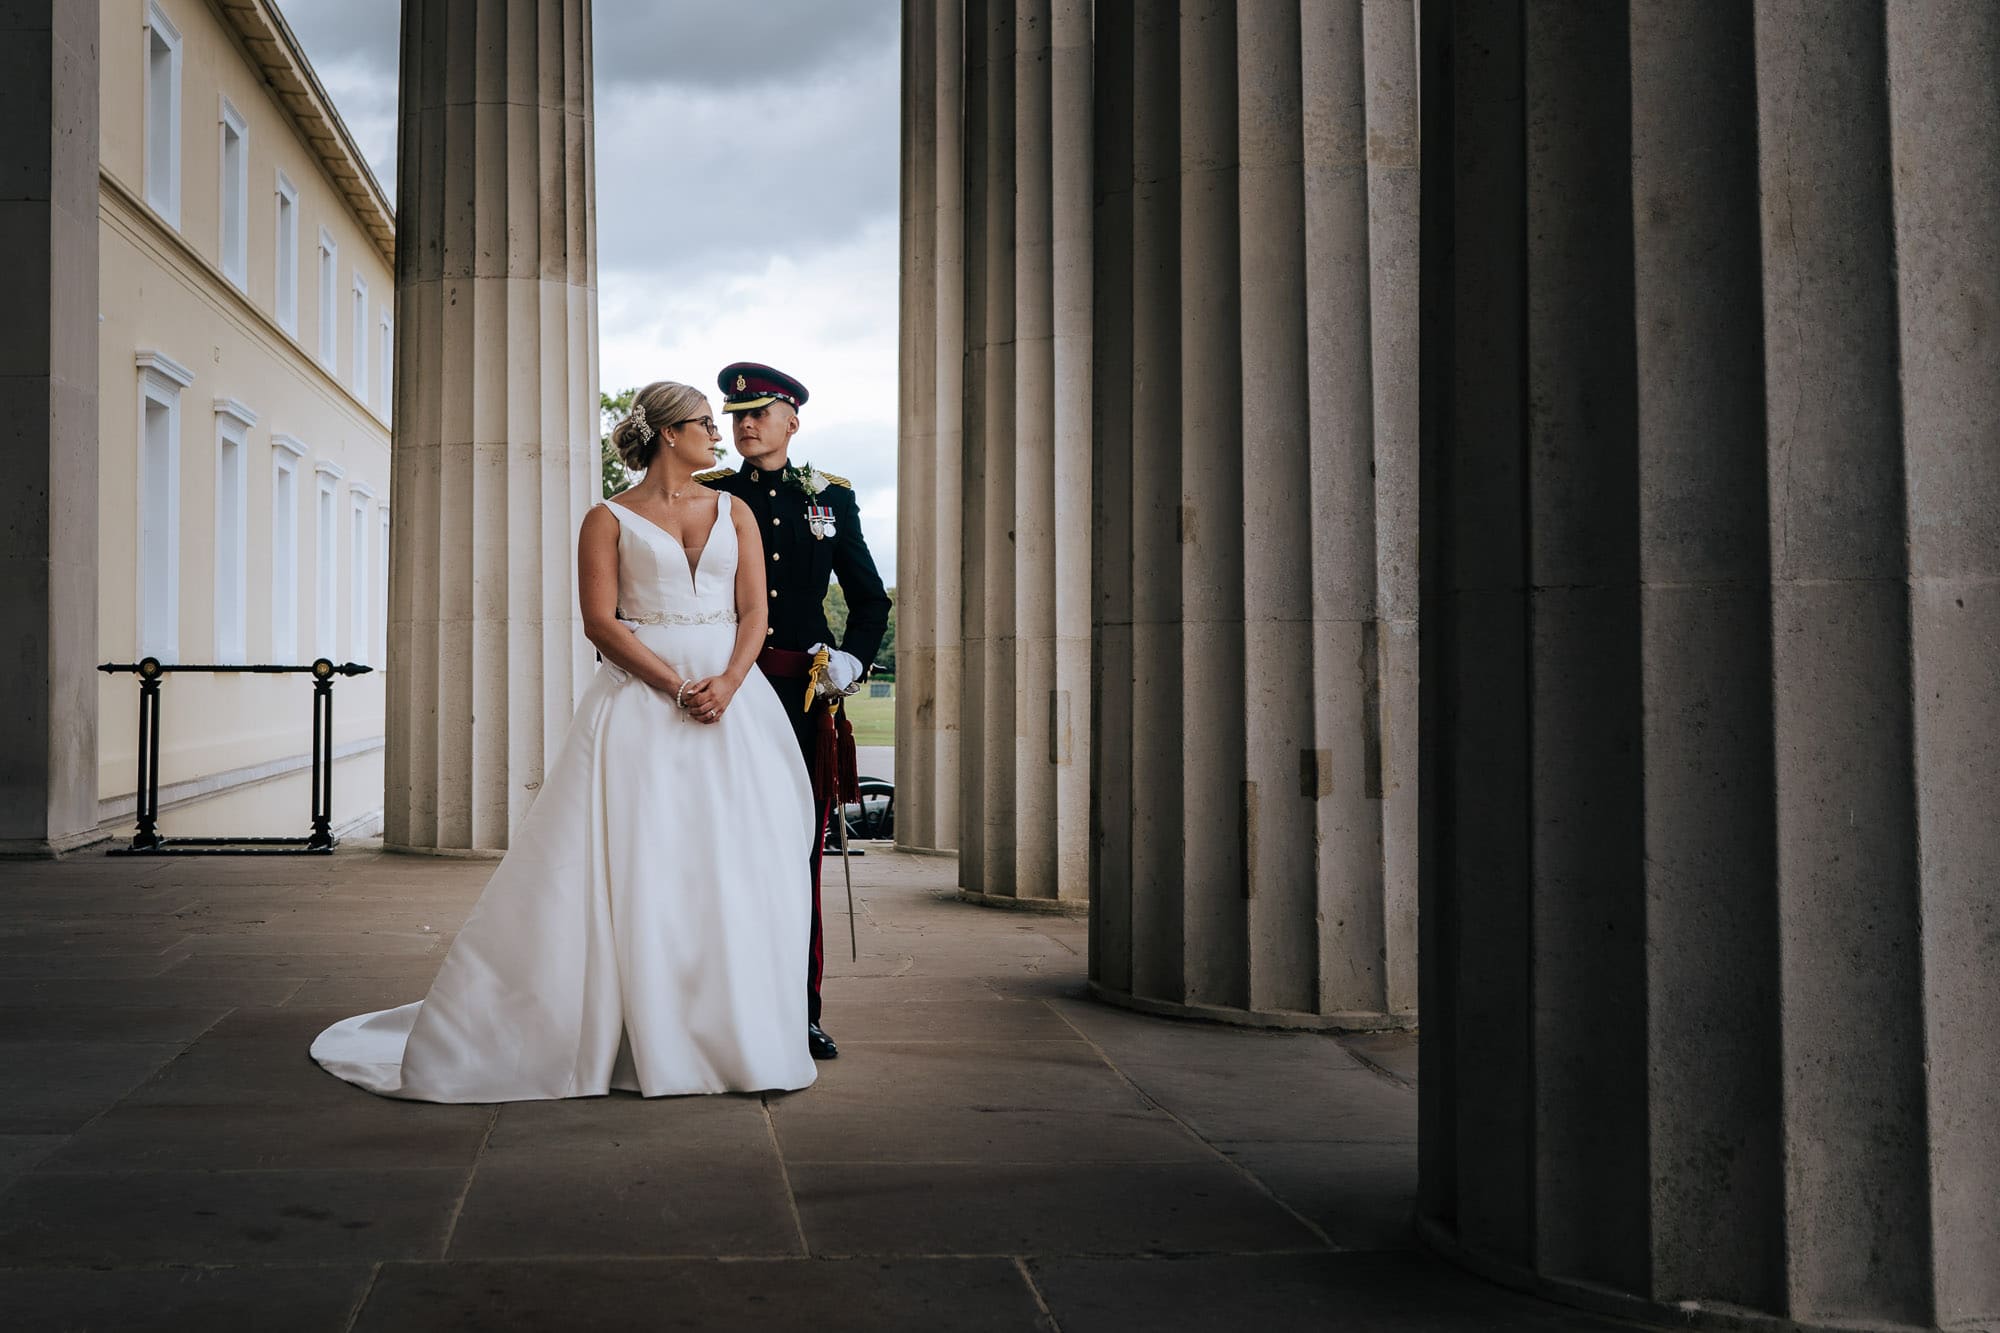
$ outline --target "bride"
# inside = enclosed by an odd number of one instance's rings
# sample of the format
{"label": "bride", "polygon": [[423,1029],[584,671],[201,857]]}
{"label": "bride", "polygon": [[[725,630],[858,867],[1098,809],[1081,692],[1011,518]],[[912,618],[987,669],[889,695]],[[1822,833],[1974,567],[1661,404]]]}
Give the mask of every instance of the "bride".
{"label": "bride", "polygon": [[578,562],[583,631],[604,659],[530,810],[422,1001],[348,1019],[321,1032],[310,1053],[330,1073],[381,1095],[438,1102],[489,1102],[599,1095],[614,1087],[654,1095],[803,1088],[816,1078],[804,1034],[813,816],[809,785],[785,706],[754,666],[768,621],[762,542],[747,507],[693,480],[712,464],[718,432],[706,395],[678,382],[655,382],[642,389],[611,439],[641,482],[588,511],[581,528]]}

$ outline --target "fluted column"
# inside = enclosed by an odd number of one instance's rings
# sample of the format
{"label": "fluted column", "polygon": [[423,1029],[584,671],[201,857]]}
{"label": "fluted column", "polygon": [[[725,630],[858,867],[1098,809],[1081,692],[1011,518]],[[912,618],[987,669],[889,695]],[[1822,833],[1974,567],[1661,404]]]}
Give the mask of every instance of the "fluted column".
{"label": "fluted column", "polygon": [[[930,394],[905,406],[903,491],[933,513],[903,518],[904,539],[920,544],[933,577],[919,599],[918,677],[906,677],[908,733],[899,746],[898,841],[909,848],[958,849],[963,896],[986,904],[1081,912],[1088,897],[1093,302],[1092,7],[1090,0],[908,0],[905,6],[904,168],[906,185],[903,384]],[[935,279],[922,296],[907,284]]]}
{"label": "fluted column", "polygon": [[896,733],[898,738],[896,834],[900,846],[937,849],[937,623],[935,607],[942,584],[957,571],[941,569],[937,509],[933,501],[938,458],[937,187],[938,108],[936,102],[939,6],[929,0],[903,0],[901,29],[902,65],[899,297]]}
{"label": "fluted column", "polygon": [[1976,3],[1905,7],[1869,0],[1685,10],[1642,4],[1506,7],[1431,0],[1425,7],[1422,833],[1424,958],[1423,1225],[1433,1241],[1493,1274],[1582,1302],[1632,1309],[1719,1306],[1751,1326],[1971,1328],[2000,1316],[2000,1152],[1986,1129],[2000,1113],[2000,935],[1993,930],[2000,726],[2000,461],[1991,438],[2000,355],[1979,322],[1996,297],[2000,18]]}
{"label": "fluted column", "polygon": [[584,0],[404,0],[399,164],[397,341],[385,841],[418,850],[499,849],[528,807],[570,720],[590,659],[576,615],[574,553],[577,524],[594,495],[597,361],[591,114],[591,5]]}
{"label": "fluted column", "polygon": [[1408,4],[1302,5],[1295,0],[1190,1],[1175,14],[1140,3],[1097,6],[1096,527],[1092,978],[1099,995],[1146,1008],[1299,1026],[1383,1027],[1410,1022],[1414,1005],[1414,701],[1415,41]]}
{"label": "fluted column", "polygon": [[98,435],[98,262],[99,20],[98,7],[40,0],[0,9],[0,49],[7,50],[10,76],[0,87],[0,122],[9,128],[0,155],[7,193],[0,231],[9,269],[9,328],[0,337],[0,396],[7,420],[9,485],[0,530],[0,600],[9,624],[8,706],[0,718],[0,854],[55,856],[95,839],[98,801]]}

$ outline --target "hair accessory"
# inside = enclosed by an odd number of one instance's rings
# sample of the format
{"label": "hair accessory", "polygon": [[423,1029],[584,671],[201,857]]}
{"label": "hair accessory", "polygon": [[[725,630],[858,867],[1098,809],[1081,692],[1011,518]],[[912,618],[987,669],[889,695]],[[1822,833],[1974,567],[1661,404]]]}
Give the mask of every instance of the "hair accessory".
{"label": "hair accessory", "polygon": [[643,405],[635,400],[626,419],[635,425],[641,437],[643,443],[651,443],[656,433],[648,422],[646,411]]}

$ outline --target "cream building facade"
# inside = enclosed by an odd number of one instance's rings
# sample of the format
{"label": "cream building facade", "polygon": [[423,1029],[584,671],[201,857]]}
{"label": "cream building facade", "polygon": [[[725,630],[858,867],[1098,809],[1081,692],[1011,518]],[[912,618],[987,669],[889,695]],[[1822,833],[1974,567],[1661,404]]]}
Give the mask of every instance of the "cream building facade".
{"label": "cream building facade", "polygon": [[[288,665],[325,657],[383,667],[386,630],[394,283],[392,211],[271,0],[103,0],[99,60],[99,660]],[[310,687],[304,676],[188,673],[167,678],[161,714],[160,826],[169,834],[304,834],[309,811]],[[336,831],[373,831],[381,813],[384,688],[380,674],[341,680],[334,689]],[[139,737],[135,678],[117,673],[98,682],[99,829],[123,833],[133,822]]]}

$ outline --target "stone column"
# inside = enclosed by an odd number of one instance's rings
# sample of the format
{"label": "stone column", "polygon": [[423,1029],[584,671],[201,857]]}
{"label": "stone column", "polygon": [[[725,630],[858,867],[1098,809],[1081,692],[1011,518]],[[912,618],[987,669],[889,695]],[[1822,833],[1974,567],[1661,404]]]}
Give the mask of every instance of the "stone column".
{"label": "stone column", "polygon": [[1750,1327],[1973,1327],[2000,1314],[2000,1151],[1984,1127],[2000,1115],[2000,938],[1992,927],[2000,773],[2000,464],[1990,439],[2000,358],[1978,324],[1995,299],[2000,18],[1971,2],[1890,12],[1872,0],[1681,11],[1646,5],[1502,7],[1427,0],[1425,45],[1422,856],[1425,971],[1421,1221],[1433,1242],[1498,1277],[1584,1303],[1657,1314],[1715,1305]]}
{"label": "stone column", "polygon": [[898,576],[896,667],[896,734],[898,738],[896,837],[904,848],[936,848],[937,628],[935,605],[941,585],[957,571],[940,569],[935,476],[938,461],[937,184],[938,109],[936,100],[939,8],[932,0],[903,0],[901,29],[902,65],[899,297]]}
{"label": "stone column", "polygon": [[399,160],[397,354],[384,841],[415,850],[503,849],[568,727],[591,658],[576,615],[574,548],[580,517],[595,497],[597,359],[591,114],[591,7],[587,0],[404,0]]}
{"label": "stone column", "polygon": [[1415,43],[1410,5],[1303,6],[1283,0],[1183,4],[1177,16],[1140,3],[1097,6],[1096,529],[1092,982],[1101,996],[1140,1007],[1248,1022],[1375,1028],[1409,1023],[1414,1006],[1414,581]]}
{"label": "stone column", "polygon": [[8,127],[0,167],[7,204],[0,211],[0,239],[7,257],[8,331],[0,339],[0,412],[10,439],[5,521],[0,524],[0,598],[11,626],[5,672],[10,701],[0,733],[0,855],[57,855],[94,840],[97,820],[98,380],[98,10],[60,0],[43,0],[0,8],[0,49],[9,52],[10,77],[0,84],[0,123]]}
{"label": "stone column", "polygon": [[904,707],[913,724],[899,752],[899,842],[912,848],[959,849],[963,895],[988,904],[1081,911],[1088,889],[1091,249],[1091,7],[1086,0],[913,0],[905,9],[905,262],[936,281],[928,294],[904,287],[903,383],[932,385],[930,401],[906,404],[902,492],[933,511],[903,516],[904,540],[921,546],[933,578],[918,598],[919,650]]}

